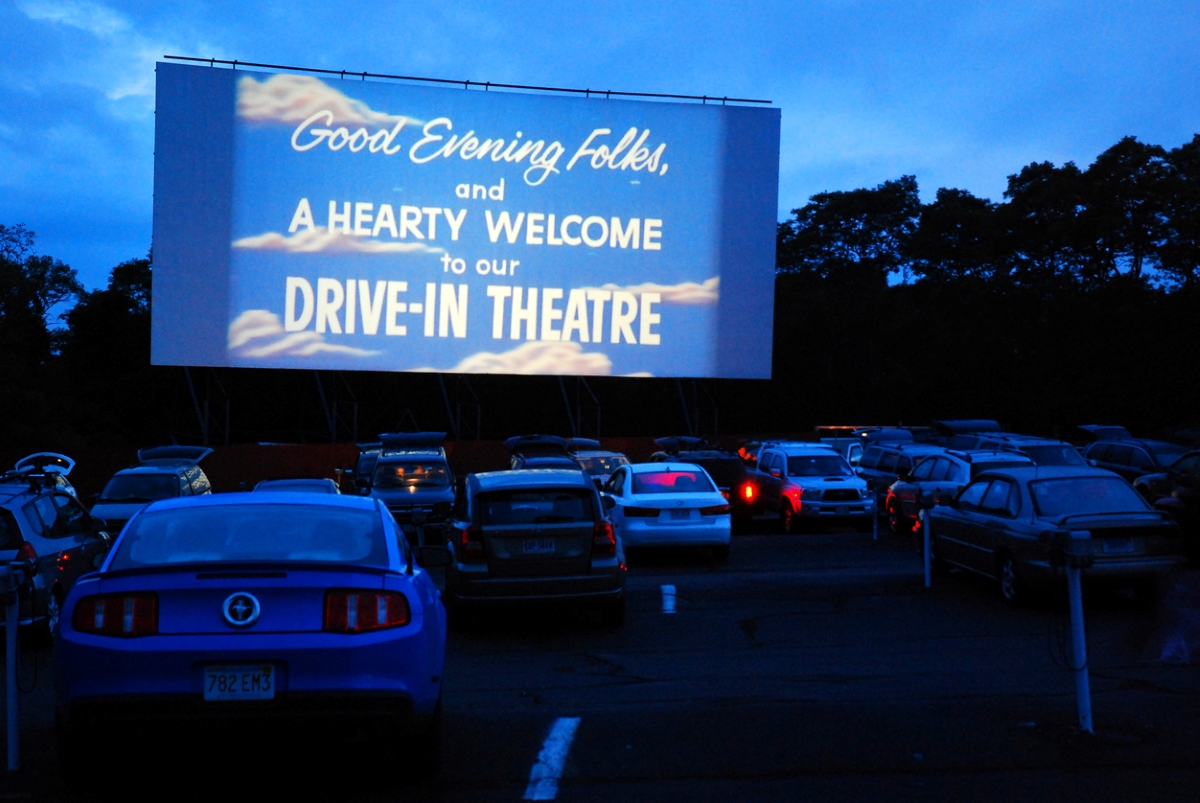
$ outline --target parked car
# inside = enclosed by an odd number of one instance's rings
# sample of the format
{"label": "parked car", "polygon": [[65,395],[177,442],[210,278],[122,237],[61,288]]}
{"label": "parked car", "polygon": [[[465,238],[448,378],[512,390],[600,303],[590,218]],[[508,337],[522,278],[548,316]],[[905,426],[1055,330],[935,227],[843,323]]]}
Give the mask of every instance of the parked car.
{"label": "parked car", "polygon": [[111,478],[92,506],[92,515],[104,519],[114,536],[136,512],[151,502],[162,499],[211,494],[211,483],[198,464],[214,451],[208,447],[172,445],[138,450],[139,464],[119,471]]}
{"label": "parked car", "polygon": [[630,463],[625,454],[601,449],[598,441],[573,437],[568,443],[568,448],[573,458],[593,480],[597,487],[601,487],[617,469]]}
{"label": "parked car", "polygon": [[650,456],[649,463],[684,462],[701,466],[716,485],[718,490],[731,506],[731,518],[733,531],[742,531],[761,509],[758,488],[741,455],[709,445],[705,439],[692,437],[679,436],[655,439],[655,444],[661,448]]}
{"label": "parked car", "polygon": [[893,444],[876,444],[866,449],[855,471],[856,475],[862,479],[874,489],[875,510],[881,515],[885,512],[888,489],[899,477],[912,470],[917,461],[929,455],[943,453],[945,448],[929,444],[907,443],[895,443]]}
{"label": "parked car", "polygon": [[335,480],[326,478],[278,478],[259,481],[252,491],[257,492],[321,493],[326,494],[340,494],[339,486]]}
{"label": "parked car", "polygon": [[1090,465],[1109,470],[1120,475],[1131,482],[1144,475],[1163,473],[1188,451],[1185,447],[1172,443],[1149,440],[1124,440],[1120,441],[1097,441],[1086,449],[1084,456]]}
{"label": "parked car", "polygon": [[17,461],[13,470],[18,473],[32,470],[35,473],[40,474],[44,480],[52,481],[58,489],[78,499],[78,494],[68,477],[75,465],[75,461],[71,458],[58,453],[48,452],[41,452],[28,455]]}
{"label": "parked car", "polygon": [[568,439],[550,435],[530,434],[509,437],[503,444],[510,453],[510,469],[516,470],[537,468],[582,470],[581,464],[572,456]]}
{"label": "parked car", "polygon": [[1143,476],[1134,481],[1134,487],[1158,510],[1166,512],[1174,518],[1183,530],[1188,547],[1189,556],[1193,562],[1200,562],[1200,451],[1194,451],[1181,456],[1163,473]]}
{"label": "parked car", "polygon": [[680,460],[628,465],[618,470],[604,487],[604,503],[611,508],[612,520],[617,533],[627,547],[710,547],[718,561],[728,557],[731,533],[731,504],[704,468],[697,464]]}
{"label": "parked car", "polygon": [[759,451],[757,465],[751,475],[759,490],[759,495],[764,509],[777,512],[785,533],[799,532],[803,524],[820,520],[850,522],[861,528],[870,525],[875,511],[875,505],[866,482],[857,476],[843,457],[831,448],[822,444],[792,442],[766,445]]}
{"label": "parked car", "polygon": [[1071,440],[1085,444],[1090,444],[1096,441],[1105,440],[1111,441],[1118,440],[1129,440],[1133,438],[1129,430],[1123,426],[1117,425],[1079,425],[1073,428]]}
{"label": "parked car", "polygon": [[446,570],[443,598],[453,622],[461,622],[479,609],[510,603],[551,603],[589,606],[599,611],[603,622],[617,627],[625,622],[625,553],[592,479],[577,467],[573,469],[513,470],[467,474],[447,531],[453,560]]}
{"label": "parked car", "polygon": [[988,432],[954,435],[946,444],[947,448],[963,451],[996,450],[1012,451],[1025,455],[1035,464],[1044,466],[1087,465],[1086,461],[1075,447],[1068,443],[1051,439],[1005,432]]}
{"label": "parked car", "polygon": [[1087,551],[1095,563],[1084,572],[1086,580],[1113,582],[1147,590],[1157,574],[1186,563],[1183,539],[1178,526],[1166,514],[1153,510],[1127,481],[1104,470],[1090,467],[1055,467],[1025,466],[990,470],[979,475],[954,498],[930,510],[932,549],[938,567],[955,566],[995,579],[1001,595],[1010,604],[1020,604],[1032,591],[1048,586],[1057,577],[1051,561],[1052,535],[1060,531],[1087,533]]}
{"label": "parked car", "polygon": [[1027,456],[1016,452],[993,451],[966,452],[951,450],[933,453],[921,458],[912,471],[902,474],[888,489],[885,504],[890,529],[893,534],[900,535],[913,532],[918,523],[919,499],[927,493],[933,501],[953,498],[969,482],[985,471],[1034,464]]}
{"label": "parked car", "polygon": [[422,531],[417,525],[424,525],[426,533],[440,531],[448,518],[455,496],[455,481],[443,446],[445,432],[420,432],[416,433],[388,433],[380,435],[380,451],[370,457],[371,471],[361,478],[356,471],[356,479],[360,492],[382,501],[413,544],[417,544]]}
{"label": "parked car", "polygon": [[32,583],[32,593],[21,600],[19,614],[21,627],[34,626],[46,637],[56,629],[63,601],[78,577],[93,570],[95,561],[107,551],[111,540],[105,522],[90,515],[73,495],[65,491],[60,483],[63,475],[56,470],[42,470],[27,462],[25,468],[8,472],[0,477],[0,551],[16,550],[18,559],[34,561],[36,571]]}
{"label": "parked car", "polygon": [[158,501],[134,515],[98,572],[82,579],[67,597],[54,653],[60,766],[85,782],[95,783],[113,759],[104,745],[149,738],[143,728],[152,723],[188,728],[199,722],[268,723],[280,729],[311,725],[320,740],[349,739],[363,729],[391,755],[411,758],[414,771],[437,771],[446,618],[435,587],[420,564],[448,562],[445,548],[428,546],[415,556],[385,507],[378,500],[334,495],[239,493]]}

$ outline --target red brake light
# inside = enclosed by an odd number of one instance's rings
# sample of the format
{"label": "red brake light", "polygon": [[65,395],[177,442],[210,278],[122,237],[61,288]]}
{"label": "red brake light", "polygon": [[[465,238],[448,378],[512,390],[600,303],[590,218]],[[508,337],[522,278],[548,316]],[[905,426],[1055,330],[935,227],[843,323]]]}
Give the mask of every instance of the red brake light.
{"label": "red brake light", "polygon": [[727,501],[731,498],[731,494],[729,490],[721,490],[720,493]]}
{"label": "red brake light", "polygon": [[331,589],[326,592],[323,628],[326,632],[345,633],[360,633],[407,625],[411,619],[411,611],[406,597],[401,593],[389,591],[374,591],[362,589]]}
{"label": "red brake light", "polygon": [[624,515],[627,517],[657,517],[661,514],[661,509],[629,506],[624,507]]}
{"label": "red brake light", "polygon": [[110,594],[85,597],[76,605],[72,619],[72,626],[77,632],[122,637],[137,637],[158,634],[158,613],[157,596],[149,591],[130,594]]}
{"label": "red brake light", "polygon": [[593,540],[592,555],[613,555],[616,551],[616,544],[614,531],[610,522],[606,520],[600,520],[595,523],[593,531]]}
{"label": "red brake light", "polygon": [[701,508],[700,511],[701,516],[707,516],[726,515],[730,513],[730,504],[722,504],[724,505],[719,505]]}
{"label": "red brake light", "polygon": [[478,525],[473,525],[458,531],[459,535],[460,559],[465,562],[478,562],[483,560],[485,556],[482,527]]}
{"label": "red brake light", "polygon": [[742,487],[742,497],[747,501],[753,501],[756,494],[756,489],[754,485],[749,482]]}
{"label": "red brake light", "polygon": [[17,560],[36,560],[38,557],[36,550],[30,542],[25,542],[17,549]]}

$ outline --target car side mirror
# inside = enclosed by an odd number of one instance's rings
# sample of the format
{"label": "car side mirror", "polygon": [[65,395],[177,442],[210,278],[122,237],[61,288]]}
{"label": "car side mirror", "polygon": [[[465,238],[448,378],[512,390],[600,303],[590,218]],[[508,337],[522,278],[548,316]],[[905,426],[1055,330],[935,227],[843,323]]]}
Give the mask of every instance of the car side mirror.
{"label": "car side mirror", "polygon": [[416,551],[416,564],[422,568],[443,567],[450,565],[453,560],[452,555],[448,548],[441,546],[419,546]]}
{"label": "car side mirror", "polygon": [[602,497],[602,503],[604,507],[608,512],[614,509],[616,505],[616,500],[612,496],[606,495]]}
{"label": "car side mirror", "polygon": [[773,468],[769,470],[770,476],[777,478],[781,477],[781,473],[780,469]]}
{"label": "car side mirror", "polygon": [[1093,467],[1097,467],[1098,463],[1098,461],[1094,459],[1087,459],[1088,466],[1089,465]]}

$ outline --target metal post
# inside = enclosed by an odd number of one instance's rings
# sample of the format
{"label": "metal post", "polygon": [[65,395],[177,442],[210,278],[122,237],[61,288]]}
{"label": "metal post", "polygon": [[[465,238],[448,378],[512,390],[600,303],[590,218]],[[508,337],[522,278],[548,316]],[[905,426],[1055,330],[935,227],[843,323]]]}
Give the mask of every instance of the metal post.
{"label": "metal post", "polygon": [[931,587],[931,538],[930,529],[931,517],[929,509],[925,509],[922,518],[923,542],[924,578],[925,588]]}
{"label": "metal post", "polygon": [[1092,718],[1085,632],[1081,587],[1081,561],[1079,557],[1088,547],[1079,541],[1090,540],[1090,534],[1074,531],[1071,535],[1071,541],[1068,556],[1067,575],[1071,621],[1072,647],[1080,726],[1081,730],[1090,734],[1094,733]]}
{"label": "metal post", "polygon": [[879,534],[879,512],[877,502],[877,496],[875,488],[875,482],[873,479],[868,481],[868,490],[872,501],[873,521],[873,540],[877,541]]}
{"label": "metal post", "polygon": [[19,770],[19,697],[17,681],[17,640],[18,636],[20,599],[16,589],[17,584],[12,565],[0,568],[0,587],[3,591],[6,608],[5,622],[6,662],[7,761],[7,767],[10,772]]}

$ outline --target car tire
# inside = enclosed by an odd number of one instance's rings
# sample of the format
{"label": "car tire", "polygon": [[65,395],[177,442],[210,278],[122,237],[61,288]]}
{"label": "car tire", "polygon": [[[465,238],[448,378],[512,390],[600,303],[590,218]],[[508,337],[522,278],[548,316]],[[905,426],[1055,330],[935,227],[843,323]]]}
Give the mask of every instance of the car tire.
{"label": "car tire", "polygon": [[1028,596],[1028,592],[1012,553],[1002,552],[997,561],[996,579],[999,592],[1003,600],[1012,607],[1020,607],[1026,603]]}
{"label": "car tire", "polygon": [[623,626],[626,616],[626,599],[623,593],[617,600],[606,603],[600,608],[600,613],[601,623],[608,627],[619,627]]}
{"label": "car tire", "polygon": [[63,599],[61,590],[56,587],[50,593],[47,598],[46,611],[45,617],[34,624],[29,634],[36,645],[41,646],[48,646],[52,644],[59,622]]}
{"label": "car tire", "polygon": [[784,534],[796,534],[799,530],[799,521],[789,502],[785,501],[781,504],[780,513],[781,528]]}

